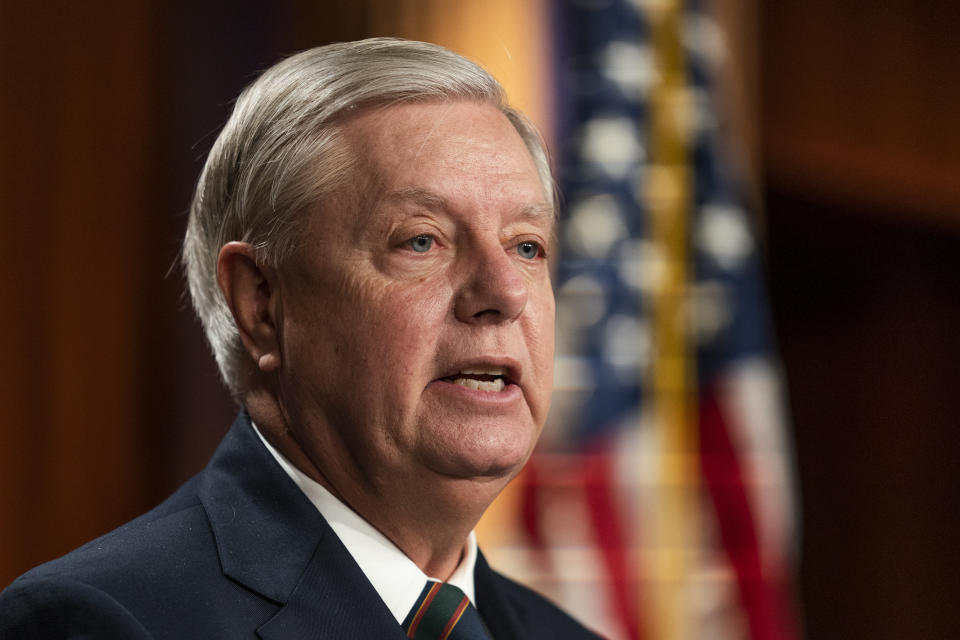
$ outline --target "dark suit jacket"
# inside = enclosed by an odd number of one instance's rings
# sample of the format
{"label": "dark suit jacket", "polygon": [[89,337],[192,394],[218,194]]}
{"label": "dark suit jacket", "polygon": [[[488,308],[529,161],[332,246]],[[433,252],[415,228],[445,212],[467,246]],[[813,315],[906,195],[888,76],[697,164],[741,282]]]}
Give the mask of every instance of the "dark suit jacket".
{"label": "dark suit jacket", "polygon": [[[16,580],[0,596],[0,638],[231,638],[296,639],[319,638],[404,639],[403,631],[332,529],[259,441],[244,413],[240,415],[205,469],[154,510],[59,559],[36,568]],[[540,596],[492,571],[480,554],[475,573],[477,608],[495,639],[591,638],[595,636]]]}

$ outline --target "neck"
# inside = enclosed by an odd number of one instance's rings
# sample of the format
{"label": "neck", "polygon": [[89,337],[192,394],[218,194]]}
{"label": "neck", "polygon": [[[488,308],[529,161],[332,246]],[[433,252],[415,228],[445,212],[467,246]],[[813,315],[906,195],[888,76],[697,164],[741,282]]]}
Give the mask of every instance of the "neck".
{"label": "neck", "polygon": [[446,581],[457,568],[463,556],[468,536],[485,510],[507,482],[509,478],[483,479],[450,478],[430,472],[399,471],[374,478],[366,478],[347,465],[349,456],[336,457],[337,464],[319,465],[299,441],[294,430],[290,429],[281,409],[270,393],[252,391],[245,398],[246,409],[262,434],[290,463],[326,489],[389,539],[427,575]]}

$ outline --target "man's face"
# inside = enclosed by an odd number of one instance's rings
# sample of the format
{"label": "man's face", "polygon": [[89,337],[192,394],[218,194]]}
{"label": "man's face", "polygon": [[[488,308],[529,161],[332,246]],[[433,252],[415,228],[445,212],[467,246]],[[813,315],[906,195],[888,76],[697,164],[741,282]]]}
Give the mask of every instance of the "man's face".
{"label": "man's face", "polygon": [[342,133],[361,161],[350,186],[310,216],[299,253],[281,275],[282,347],[279,393],[289,426],[316,467],[329,477],[345,474],[380,485],[426,469],[451,478],[511,477],[528,458],[546,418],[551,393],[555,308],[546,254],[553,249],[554,220],[533,161],[517,132],[497,108],[467,100],[396,105],[362,112],[347,122]]}

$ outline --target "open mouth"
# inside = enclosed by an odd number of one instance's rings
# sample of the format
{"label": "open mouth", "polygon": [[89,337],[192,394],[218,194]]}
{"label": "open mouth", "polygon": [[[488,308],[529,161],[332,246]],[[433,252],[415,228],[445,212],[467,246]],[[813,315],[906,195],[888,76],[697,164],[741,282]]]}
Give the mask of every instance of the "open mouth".
{"label": "open mouth", "polygon": [[511,382],[504,367],[493,367],[475,366],[458,372],[440,379],[444,381],[474,390],[489,392],[502,392]]}

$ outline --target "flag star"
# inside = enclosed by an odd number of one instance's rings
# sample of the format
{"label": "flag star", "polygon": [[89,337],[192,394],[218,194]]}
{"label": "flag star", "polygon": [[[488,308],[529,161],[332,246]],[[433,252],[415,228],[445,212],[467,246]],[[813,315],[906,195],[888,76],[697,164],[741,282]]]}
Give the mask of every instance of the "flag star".
{"label": "flag star", "polygon": [[555,360],[554,371],[554,392],[567,393],[573,391],[590,391],[595,386],[589,359],[582,357],[558,354]]}
{"label": "flag star", "polygon": [[689,316],[688,321],[695,341],[702,346],[712,342],[732,322],[732,309],[730,303],[728,290],[723,284],[717,281],[710,280],[698,283],[692,286],[690,292]]}
{"label": "flag star", "polygon": [[644,160],[646,155],[640,140],[637,123],[626,117],[598,117],[586,122],[581,131],[580,154],[583,162],[597,166],[610,177],[619,179],[625,177],[634,166]]}
{"label": "flag star", "polygon": [[609,194],[599,194],[579,199],[573,203],[565,231],[566,240],[570,248],[580,255],[598,258],[606,257],[615,243],[625,238],[628,234],[621,210],[615,198]]}
{"label": "flag star", "polygon": [[729,271],[734,271],[740,268],[754,250],[754,243],[743,212],[740,208],[735,206],[713,204],[702,207],[695,240],[699,249],[718,266]]}
{"label": "flag star", "polygon": [[605,296],[605,287],[598,279],[588,274],[580,274],[570,279],[560,287],[559,300],[561,316],[568,323],[578,328],[589,326],[603,319],[607,311]]}
{"label": "flag star", "polygon": [[662,247],[648,240],[638,239],[623,242],[620,247],[617,265],[619,279],[634,291],[646,293],[653,293],[663,288],[668,271],[667,257]]}
{"label": "flag star", "polygon": [[653,61],[650,49],[637,43],[615,40],[608,44],[601,55],[602,63],[602,73],[622,91],[625,96],[638,100],[646,96],[657,77],[657,71]]}
{"label": "flag star", "polygon": [[698,58],[704,63],[715,68],[722,64],[727,54],[727,45],[722,31],[710,17],[699,12],[691,12],[684,17],[681,35],[686,49],[694,56]]}
{"label": "flag star", "polygon": [[603,351],[606,362],[610,365],[621,382],[629,384],[638,384],[640,372],[646,369],[650,360],[651,343],[649,326],[646,322],[633,315],[615,314],[609,317],[604,329]]}

